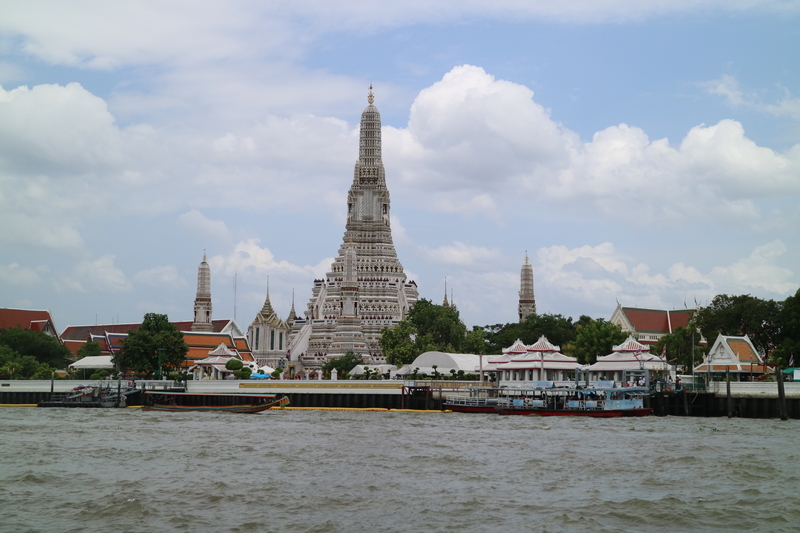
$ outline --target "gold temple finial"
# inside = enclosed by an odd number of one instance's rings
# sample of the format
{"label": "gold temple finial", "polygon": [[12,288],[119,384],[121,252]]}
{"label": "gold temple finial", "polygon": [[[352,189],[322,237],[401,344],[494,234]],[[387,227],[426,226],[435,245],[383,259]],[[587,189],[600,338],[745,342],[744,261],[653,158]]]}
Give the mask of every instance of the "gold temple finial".
{"label": "gold temple finial", "polygon": [[525,253],[526,253],[525,259],[526,265],[529,262],[528,253],[527,249]]}
{"label": "gold temple finial", "polygon": [[203,262],[206,262],[206,251],[204,248],[204,251]]}
{"label": "gold temple finial", "polygon": [[374,102],[374,95],[372,92],[373,87],[371,83],[369,87],[368,102],[369,104],[373,104]]}

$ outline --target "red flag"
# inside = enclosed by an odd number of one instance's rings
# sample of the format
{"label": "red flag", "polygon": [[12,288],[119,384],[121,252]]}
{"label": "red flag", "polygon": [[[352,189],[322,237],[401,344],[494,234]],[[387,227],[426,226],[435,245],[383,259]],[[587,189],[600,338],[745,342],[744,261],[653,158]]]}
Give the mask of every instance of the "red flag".
{"label": "red flag", "polygon": [[661,356],[662,358],[666,358],[667,352],[666,344],[665,344],[662,349],[662,352]]}

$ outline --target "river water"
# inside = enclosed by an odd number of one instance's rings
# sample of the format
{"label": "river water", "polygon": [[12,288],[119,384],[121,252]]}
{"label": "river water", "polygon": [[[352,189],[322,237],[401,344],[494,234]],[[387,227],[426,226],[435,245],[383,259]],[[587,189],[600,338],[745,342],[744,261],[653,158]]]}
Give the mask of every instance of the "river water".
{"label": "river water", "polygon": [[795,458],[799,421],[682,418],[590,419],[403,412],[273,411],[252,415],[221,413],[156,413],[130,409],[51,409],[0,407],[0,532],[22,532],[324,532],[516,531],[553,532],[799,531],[800,522],[800,462]]}

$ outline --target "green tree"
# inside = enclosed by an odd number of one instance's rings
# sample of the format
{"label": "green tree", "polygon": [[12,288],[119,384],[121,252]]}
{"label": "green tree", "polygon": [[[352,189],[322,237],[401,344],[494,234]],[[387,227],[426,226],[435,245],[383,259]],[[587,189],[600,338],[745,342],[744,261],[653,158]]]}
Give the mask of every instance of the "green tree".
{"label": "green tree", "polygon": [[5,379],[48,379],[51,377],[53,370],[49,365],[40,362],[32,356],[26,355],[21,355],[10,347],[4,345],[0,345],[0,378]]}
{"label": "green tree", "polygon": [[463,353],[477,354],[477,355],[485,353],[486,346],[485,331],[483,327],[473,326],[473,330],[467,333],[463,348]]}
{"label": "green tree", "polygon": [[426,299],[419,299],[409,312],[407,317],[392,328],[383,328],[381,332],[381,347],[389,362],[398,366],[409,364],[421,354],[427,351],[441,351],[451,353],[483,353],[483,328],[474,328],[469,334],[455,306],[446,307],[434,304]]}
{"label": "green tree", "polygon": [[77,354],[77,358],[81,359],[85,357],[92,357],[101,355],[102,351],[100,344],[94,341],[88,341],[82,346],[78,349]]}
{"label": "green tree", "polygon": [[794,356],[794,367],[800,367],[800,288],[794,296],[790,296],[783,302],[778,320],[778,345],[773,354],[773,360],[783,367],[790,367],[789,362],[792,356]]}
{"label": "green tree", "polygon": [[[521,322],[516,323],[498,324],[485,327],[486,348],[484,353],[493,354],[502,353],[502,349],[510,346],[518,339],[527,344],[533,344],[543,335],[552,343],[563,347],[576,339],[576,329],[571,317],[567,318],[559,314],[543,314],[541,315],[529,315]],[[583,316],[579,321],[590,322],[591,318]]]}
{"label": "green tree", "polygon": [[235,358],[231,358],[226,362],[225,367],[227,370],[234,371],[241,370],[245,364],[240,360]]}
{"label": "green tree", "polygon": [[565,351],[566,354],[576,358],[580,364],[591,364],[595,362],[597,357],[610,354],[614,345],[622,343],[627,337],[620,327],[602,319],[598,319],[588,322],[584,321],[577,328],[576,338]]}
{"label": "green tree", "polygon": [[239,369],[238,369],[233,372],[234,377],[238,379],[249,379],[252,372],[250,368],[248,367],[243,367]]}
{"label": "green tree", "polygon": [[418,336],[427,337],[424,343],[441,351],[456,353],[461,351],[466,337],[466,327],[460,319],[459,312],[455,306],[446,307],[434,304],[426,299],[419,299],[408,313],[408,319],[414,327]]}
{"label": "green tree", "polygon": [[386,327],[382,329],[381,333],[380,344],[383,352],[386,356],[389,363],[398,366],[411,363],[421,352],[418,351],[415,341],[416,331],[409,319],[402,320],[392,328]]}
{"label": "green tree", "polygon": [[128,332],[128,337],[122,341],[122,349],[114,358],[114,362],[121,370],[131,370],[149,375],[154,374],[158,369],[160,355],[162,367],[174,371],[179,371],[185,360],[188,349],[182,335],[168,319],[167,315],[152,313],[147,313],[138,329]]}
{"label": "green tree", "polygon": [[666,350],[667,360],[672,364],[682,365],[684,369],[688,370],[700,363],[704,352],[698,344],[700,340],[700,335],[696,330],[696,326],[690,322],[689,327],[678,326],[672,333],[662,336],[653,347],[653,352],[660,355],[666,345]]}
{"label": "green tree", "polygon": [[727,295],[717,295],[708,306],[700,309],[695,315],[694,320],[707,340],[712,347],[718,335],[748,335],[757,350],[769,353],[777,346],[780,334],[779,322],[781,314],[782,303],[771,300],[764,300],[748,295],[731,296]]}
{"label": "green tree", "polygon": [[64,368],[67,359],[71,358],[71,352],[55,338],[41,332],[36,332],[18,327],[6,329],[0,329],[0,344],[9,347],[21,356],[32,356],[37,361],[48,365],[54,368]]}
{"label": "green tree", "polygon": [[346,354],[340,357],[328,360],[322,367],[323,374],[329,376],[331,371],[335,368],[339,379],[343,378],[345,374],[349,373],[354,367],[362,363],[362,358],[354,353],[352,352],[347,352]]}

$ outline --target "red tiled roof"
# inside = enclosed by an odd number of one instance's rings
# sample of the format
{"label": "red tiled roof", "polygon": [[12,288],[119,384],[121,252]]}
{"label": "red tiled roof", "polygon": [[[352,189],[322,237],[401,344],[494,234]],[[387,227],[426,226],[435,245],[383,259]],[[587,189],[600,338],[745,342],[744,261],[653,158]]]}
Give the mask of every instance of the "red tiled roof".
{"label": "red tiled roof", "polygon": [[42,331],[49,320],[52,324],[52,318],[49,311],[20,309],[0,308],[0,329],[8,329],[16,327],[20,327],[36,331]]}
{"label": "red tiled roof", "polygon": [[77,341],[69,340],[63,342],[64,346],[68,348],[73,355],[77,356],[77,353],[80,348],[83,347],[86,341]]}
{"label": "red tiled roof", "polygon": [[[136,330],[142,323],[130,323],[128,324],[103,324],[84,326],[68,326],[61,334],[62,339],[79,340],[84,340],[88,339],[90,334],[103,335],[107,332],[112,333],[126,333],[131,330]],[[172,321],[171,323],[180,331],[190,331],[193,321]],[[211,320],[215,332],[220,332],[226,325],[230,323],[230,319]]]}
{"label": "red tiled roof", "polygon": [[670,319],[673,331],[678,327],[687,327],[695,311],[691,309],[686,310],[673,310],[669,311]]}
{"label": "red tiled roof", "polygon": [[[679,326],[687,327],[688,324],[695,310],[670,310],[672,311],[624,307],[623,311],[637,332],[669,333]],[[669,321],[667,316],[669,313]]]}

